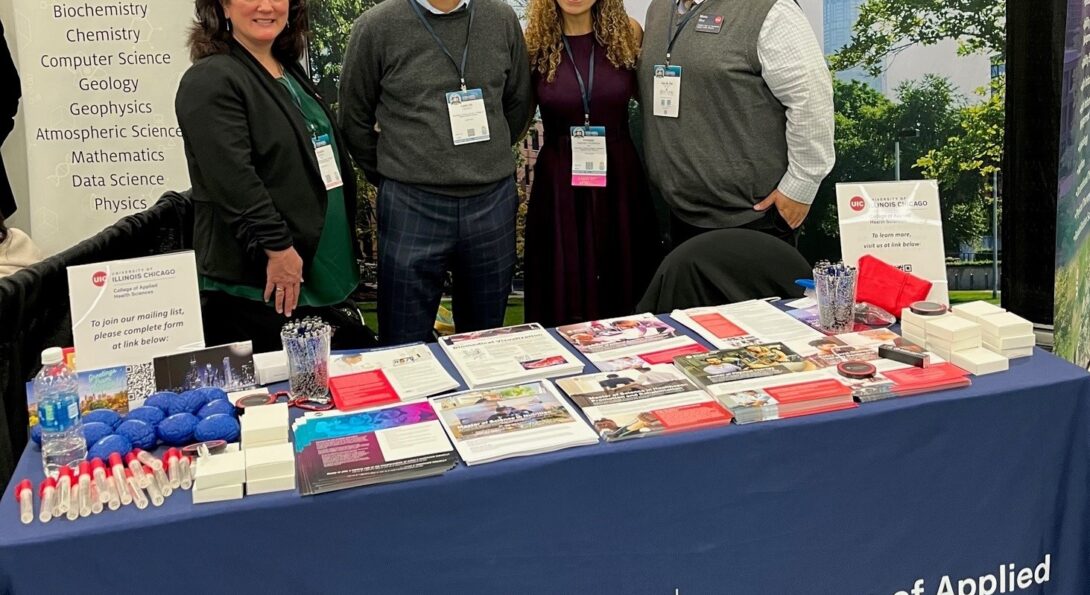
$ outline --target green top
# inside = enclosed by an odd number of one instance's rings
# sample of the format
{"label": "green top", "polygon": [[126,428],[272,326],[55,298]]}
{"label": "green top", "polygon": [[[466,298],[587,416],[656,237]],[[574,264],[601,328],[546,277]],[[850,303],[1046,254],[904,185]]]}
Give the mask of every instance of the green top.
{"label": "green top", "polygon": [[[342,303],[359,284],[359,270],[351,243],[351,235],[342,186],[327,191],[327,206],[324,225],[316,252],[307,272],[300,290],[299,306],[325,306]],[[289,92],[304,118],[313,138],[331,144],[334,155],[339,155],[331,124],[320,104],[288,73],[277,79]],[[235,296],[263,302],[263,289],[247,285],[227,283],[201,276],[200,289],[221,291]]]}

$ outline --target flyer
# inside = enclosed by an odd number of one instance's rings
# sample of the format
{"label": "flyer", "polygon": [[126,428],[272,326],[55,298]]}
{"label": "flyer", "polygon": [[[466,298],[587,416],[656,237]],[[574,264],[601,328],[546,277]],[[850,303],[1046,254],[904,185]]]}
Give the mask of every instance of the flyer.
{"label": "flyer", "polygon": [[824,334],[799,321],[765,300],[751,300],[743,302],[711,307],[700,307],[674,311],[671,315],[673,319],[695,331],[718,349],[732,349],[760,343],[781,342],[802,355],[810,355],[815,351],[808,345],[812,341],[823,338]]}
{"label": "flyer", "polygon": [[482,387],[499,386],[516,382],[564,376],[582,372],[585,365],[538,323],[520,325],[441,337],[438,344],[455,366],[468,386],[476,388]]}
{"label": "flyer", "polygon": [[402,401],[409,401],[434,395],[458,388],[459,384],[443,367],[430,348],[422,343],[351,354],[331,354],[329,367],[331,379],[343,375],[380,370]]}
{"label": "flyer", "polygon": [[707,352],[704,347],[652,314],[645,313],[634,315],[593,321],[562,326],[556,329],[557,333],[583,354],[601,371],[613,371],[671,362],[677,356]]}

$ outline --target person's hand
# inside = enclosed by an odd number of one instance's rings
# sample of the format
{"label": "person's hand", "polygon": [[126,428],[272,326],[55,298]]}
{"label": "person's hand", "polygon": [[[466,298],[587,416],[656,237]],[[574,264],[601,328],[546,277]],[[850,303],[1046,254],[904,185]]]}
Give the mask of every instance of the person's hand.
{"label": "person's hand", "polygon": [[782,218],[787,222],[791,229],[796,229],[803,223],[810,209],[810,205],[798,202],[776,189],[767,197],[752,207],[757,211],[765,211],[774,205]]}
{"label": "person's hand", "polygon": [[303,263],[301,258],[292,246],[286,249],[278,251],[265,250],[268,260],[264,298],[267,303],[274,294],[274,304],[276,311],[290,317],[293,310],[297,307],[302,276]]}

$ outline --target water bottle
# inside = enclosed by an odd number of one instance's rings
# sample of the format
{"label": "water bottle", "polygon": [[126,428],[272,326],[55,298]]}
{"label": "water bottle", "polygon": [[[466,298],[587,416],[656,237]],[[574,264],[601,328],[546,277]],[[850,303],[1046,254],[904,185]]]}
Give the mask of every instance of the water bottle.
{"label": "water bottle", "polygon": [[42,368],[34,381],[34,390],[38,405],[39,422],[42,436],[41,445],[43,465],[46,476],[57,476],[61,467],[67,466],[75,470],[86,457],[86,443],[83,435],[79,404],[78,382],[75,373],[64,364],[62,349],[54,347],[42,352]]}

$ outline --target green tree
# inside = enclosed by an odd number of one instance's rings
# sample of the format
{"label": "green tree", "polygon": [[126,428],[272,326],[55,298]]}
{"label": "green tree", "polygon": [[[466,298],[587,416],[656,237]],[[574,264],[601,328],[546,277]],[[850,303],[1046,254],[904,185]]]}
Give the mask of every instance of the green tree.
{"label": "green tree", "polygon": [[883,71],[887,60],[913,44],[932,45],[947,39],[957,39],[959,55],[985,53],[1001,63],[1005,54],[1005,3],[998,0],[867,0],[861,5],[858,19],[854,26],[851,42],[831,57],[832,69],[842,71],[859,65],[874,76]]}

